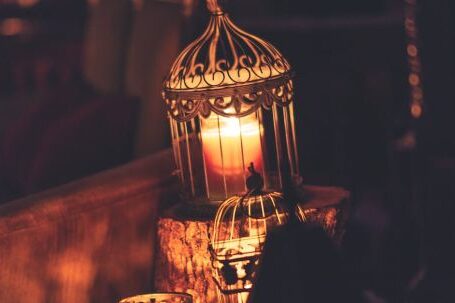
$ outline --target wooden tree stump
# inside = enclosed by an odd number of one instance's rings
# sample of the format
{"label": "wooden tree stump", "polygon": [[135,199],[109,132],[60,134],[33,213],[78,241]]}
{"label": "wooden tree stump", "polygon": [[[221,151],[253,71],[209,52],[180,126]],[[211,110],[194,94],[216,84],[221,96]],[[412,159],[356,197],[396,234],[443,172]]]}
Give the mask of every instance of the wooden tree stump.
{"label": "wooden tree stump", "polygon": [[[210,232],[216,208],[207,206],[203,207],[186,204],[180,204],[171,209],[160,218],[158,224],[158,235],[159,243],[156,258],[155,287],[159,291],[185,292],[191,294],[195,303],[217,303],[217,289],[212,277],[212,267],[208,249]],[[344,226],[348,213],[349,192],[341,188],[312,186],[304,186],[304,199],[303,203],[308,223],[309,222],[321,225],[336,243],[340,243],[344,232]]]}

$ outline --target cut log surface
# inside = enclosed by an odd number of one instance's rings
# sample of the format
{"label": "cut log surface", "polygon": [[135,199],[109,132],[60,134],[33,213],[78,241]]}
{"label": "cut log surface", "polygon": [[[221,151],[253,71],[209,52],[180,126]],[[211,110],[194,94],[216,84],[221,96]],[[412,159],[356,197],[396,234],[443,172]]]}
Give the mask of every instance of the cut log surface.
{"label": "cut log surface", "polygon": [[[216,207],[204,206],[197,206],[190,204],[179,204],[161,216],[158,222],[158,236],[159,242],[156,261],[155,284],[156,289],[160,291],[181,292],[187,292],[193,296],[194,303],[217,303],[217,292],[215,283],[212,277],[212,267],[208,250],[209,240],[209,234],[212,228],[212,221],[216,211]],[[348,214],[349,198],[349,192],[341,188],[313,186],[304,186],[304,196],[302,205],[304,206],[307,221],[322,226],[335,243],[340,243],[343,236],[345,222]]]}

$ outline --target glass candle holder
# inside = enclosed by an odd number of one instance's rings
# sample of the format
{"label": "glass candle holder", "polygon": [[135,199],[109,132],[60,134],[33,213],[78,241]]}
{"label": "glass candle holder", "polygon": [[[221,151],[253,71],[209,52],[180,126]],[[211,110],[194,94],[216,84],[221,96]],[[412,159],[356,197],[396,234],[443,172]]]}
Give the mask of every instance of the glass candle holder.
{"label": "glass candle holder", "polygon": [[123,299],[118,303],[193,303],[192,296],[186,293],[179,293],[167,292],[165,293],[156,293],[139,295]]}

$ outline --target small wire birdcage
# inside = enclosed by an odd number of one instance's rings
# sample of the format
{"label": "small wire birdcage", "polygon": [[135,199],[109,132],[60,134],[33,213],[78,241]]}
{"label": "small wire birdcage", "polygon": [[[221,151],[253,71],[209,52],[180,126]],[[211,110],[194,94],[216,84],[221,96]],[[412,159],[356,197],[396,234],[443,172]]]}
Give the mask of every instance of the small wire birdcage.
{"label": "small wire birdcage", "polygon": [[296,183],[300,181],[294,116],[292,71],[289,63],[274,46],[260,38],[246,32],[234,24],[216,0],[207,0],[207,7],[211,14],[209,23],[204,33],[185,48],[177,58],[164,82],[163,95],[169,113],[173,150],[179,175],[185,190],[193,200],[221,201],[237,193],[244,192],[248,164],[253,162],[256,168],[264,177],[266,190],[281,191],[284,175],[282,168],[284,160],[288,162],[289,172]]}
{"label": "small wire birdcage", "polygon": [[241,196],[237,195],[230,198],[221,203],[216,214],[212,231],[210,237],[209,249],[213,268],[213,277],[219,291],[219,302],[224,303],[245,303],[249,293],[252,289],[256,271],[267,235],[271,230],[288,222],[291,216],[295,216],[299,221],[305,221],[305,215],[303,209],[298,205],[293,208],[289,201],[285,201],[283,194],[276,192],[262,192],[263,180],[251,164],[249,168],[251,175],[247,180],[248,193]]}

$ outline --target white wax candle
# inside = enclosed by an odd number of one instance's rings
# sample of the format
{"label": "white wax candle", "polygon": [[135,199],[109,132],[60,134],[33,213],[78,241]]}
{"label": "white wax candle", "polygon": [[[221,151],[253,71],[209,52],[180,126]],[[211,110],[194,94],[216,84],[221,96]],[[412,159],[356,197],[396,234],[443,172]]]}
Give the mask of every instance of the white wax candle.
{"label": "white wax candle", "polygon": [[201,126],[203,149],[209,194],[210,198],[223,199],[230,195],[242,193],[245,189],[245,180],[248,175],[247,167],[252,163],[257,171],[262,173],[263,161],[261,145],[260,127],[255,113],[243,118],[227,117],[218,116],[212,113],[210,117],[202,121]]}

